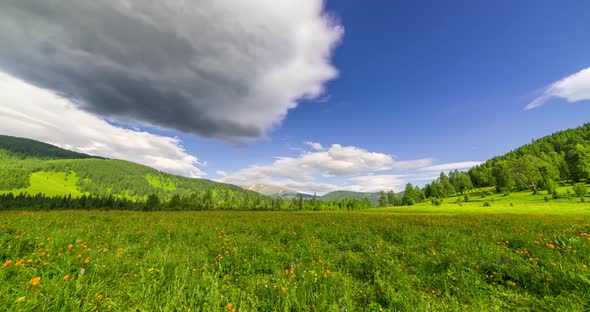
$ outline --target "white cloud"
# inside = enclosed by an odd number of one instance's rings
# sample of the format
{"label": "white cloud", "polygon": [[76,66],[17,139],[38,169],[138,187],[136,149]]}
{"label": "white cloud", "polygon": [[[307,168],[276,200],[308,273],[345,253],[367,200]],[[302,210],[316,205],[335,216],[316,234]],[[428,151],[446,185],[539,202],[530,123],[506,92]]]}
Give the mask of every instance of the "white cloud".
{"label": "white cloud", "polygon": [[455,170],[468,169],[472,167],[476,166],[482,163],[484,163],[480,161],[466,161],[462,162],[455,162],[451,163],[441,164],[419,168],[418,171],[439,171],[437,172]]}
{"label": "white cloud", "polygon": [[338,144],[334,144],[328,149],[323,151],[311,152],[304,152],[298,158],[284,157],[278,157],[271,165],[256,165],[238,171],[225,177],[224,181],[237,184],[252,183],[259,183],[256,181],[267,181],[273,178],[285,178],[297,180],[313,181],[317,175],[329,177],[340,176],[350,176],[368,172],[417,168],[431,164],[431,159],[422,159],[399,162],[395,161],[391,155],[380,153],[369,152],[363,149],[352,146],[345,147]]}
{"label": "white cloud", "polygon": [[73,150],[98,156],[132,161],[171,173],[193,177],[197,177],[205,175],[196,165],[200,165],[198,159],[185,151],[180,140],[176,138],[155,135],[147,132],[135,131],[114,126],[103,120],[78,109],[67,100],[48,91],[31,85],[0,72],[0,134],[29,138],[49,143]]}
{"label": "white cloud", "polygon": [[216,174],[219,176],[223,177],[227,176],[227,173],[225,171],[219,170],[215,172],[217,173]]}
{"label": "white cloud", "polygon": [[396,193],[402,191],[406,183],[403,175],[397,175],[386,174],[382,175],[369,175],[350,178],[349,181],[355,183],[346,187],[345,189],[358,192],[370,192],[387,191],[392,190]]}
{"label": "white cloud", "polygon": [[[370,173],[377,172],[414,169],[433,164],[430,159],[421,159],[405,161],[396,161],[391,155],[372,152],[353,146],[345,146],[334,144],[328,148],[324,148],[320,151],[304,152],[297,157],[277,157],[275,161],[268,165],[254,165],[230,174],[219,181],[239,185],[260,183],[277,185],[303,192],[323,192],[341,189],[359,191],[365,191],[387,189],[393,189],[401,183],[400,176],[394,175],[380,175],[362,176]],[[318,176],[329,179],[343,179],[348,182],[339,184],[321,183],[317,181]]]}
{"label": "white cloud", "polygon": [[322,145],[320,143],[314,142],[306,142],[304,143],[313,149],[317,151],[322,151],[324,149]]}
{"label": "white cloud", "polygon": [[243,1],[227,0],[205,1],[175,0],[94,0],[90,1],[0,1],[0,70],[33,84],[52,90],[67,97],[84,110],[123,123],[136,122],[146,125],[153,125],[231,142],[244,142],[264,137],[267,130],[279,124],[300,99],[322,96],[325,82],[336,77],[338,73],[330,61],[332,52],[342,37],[343,30],[335,18],[325,12],[323,0],[255,0]]}
{"label": "white cloud", "polygon": [[524,110],[529,110],[543,105],[552,98],[558,97],[566,99],[567,101],[571,103],[584,100],[590,100],[590,68],[586,68],[574,74],[552,84],[545,90],[543,94],[535,99],[526,106]]}

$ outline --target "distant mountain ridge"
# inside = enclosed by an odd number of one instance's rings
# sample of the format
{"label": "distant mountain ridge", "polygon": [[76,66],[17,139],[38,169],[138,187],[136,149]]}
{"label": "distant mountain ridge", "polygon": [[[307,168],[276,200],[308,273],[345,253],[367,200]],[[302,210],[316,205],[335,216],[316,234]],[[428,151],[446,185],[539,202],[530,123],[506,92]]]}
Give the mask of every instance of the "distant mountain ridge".
{"label": "distant mountain ridge", "polygon": [[251,185],[241,185],[242,188],[245,189],[257,192],[264,195],[271,196],[269,195],[280,194],[296,194],[299,192],[282,187],[274,185],[266,184],[253,184]]}
{"label": "distant mountain ridge", "polygon": [[[250,185],[240,185],[243,189],[254,191],[267,196],[275,198],[282,198],[286,199],[297,198],[301,195],[305,199],[313,198],[314,195],[302,193],[279,186],[268,184],[254,184]],[[359,192],[339,190],[337,191],[333,191],[321,196],[317,196],[318,199],[326,201],[334,201],[349,200],[353,199],[358,200],[363,200],[367,198],[373,206],[377,206],[379,202],[380,192]]]}
{"label": "distant mountain ridge", "polygon": [[281,198],[288,199],[296,197],[303,196],[303,198],[312,198],[313,195],[303,193],[275,185],[267,184],[253,184],[251,185],[241,185],[240,187],[244,189],[256,192],[270,197],[277,198]]}

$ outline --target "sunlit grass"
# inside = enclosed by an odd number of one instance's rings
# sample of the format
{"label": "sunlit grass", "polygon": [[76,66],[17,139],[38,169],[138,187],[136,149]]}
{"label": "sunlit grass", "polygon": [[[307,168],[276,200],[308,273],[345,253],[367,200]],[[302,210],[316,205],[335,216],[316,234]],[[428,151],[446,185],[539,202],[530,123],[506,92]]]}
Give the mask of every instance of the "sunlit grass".
{"label": "sunlit grass", "polygon": [[78,186],[77,187],[78,178],[75,172],[53,172],[39,171],[31,174],[29,180],[30,186],[26,188],[17,189],[9,191],[0,191],[0,195],[9,192],[17,195],[21,193],[37,194],[41,193],[47,196],[66,196],[70,195],[74,197],[78,197],[83,195]]}
{"label": "sunlit grass", "polygon": [[[571,192],[572,186],[559,188],[560,199],[553,199],[551,194],[547,194],[547,191],[540,191],[538,195],[533,195],[531,191],[521,192],[514,192],[507,195],[494,193],[492,188],[486,189],[488,195],[481,196],[481,192],[468,193],[469,200],[466,203],[464,195],[456,196],[444,199],[442,204],[438,206],[427,201],[411,206],[390,207],[365,210],[367,212],[408,213],[453,214],[539,214],[543,215],[547,214],[554,215],[590,215],[590,196],[583,202]],[[571,198],[565,198],[568,188],[571,193]],[[483,203],[487,203],[486,207]]]}

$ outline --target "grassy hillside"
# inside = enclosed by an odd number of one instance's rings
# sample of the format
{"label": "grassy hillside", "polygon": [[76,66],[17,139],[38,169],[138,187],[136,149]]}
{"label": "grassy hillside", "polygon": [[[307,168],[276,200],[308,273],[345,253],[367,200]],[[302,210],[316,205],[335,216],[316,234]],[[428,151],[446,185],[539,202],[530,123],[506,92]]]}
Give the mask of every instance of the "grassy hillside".
{"label": "grassy hillside", "polygon": [[552,198],[552,195],[543,190],[539,195],[534,195],[531,191],[513,192],[509,194],[495,193],[493,187],[486,188],[461,195],[452,196],[441,200],[440,205],[434,205],[429,201],[422,202],[411,206],[401,206],[369,209],[365,212],[384,212],[391,213],[428,214],[460,215],[465,214],[525,214],[548,215],[569,215],[573,216],[584,215],[590,215],[590,196],[586,195],[584,201],[579,197],[574,194],[572,186],[563,186],[557,188],[557,192],[565,195],[557,199]]}
{"label": "grassy hillside", "polygon": [[235,186],[215,182],[203,179],[194,179],[167,174],[149,167],[126,161],[98,158],[65,150],[51,145],[30,140],[4,136],[0,136],[0,194],[11,193],[15,194],[24,193],[34,194],[41,193],[49,196],[64,195],[80,196],[83,194],[99,196],[111,196],[137,200],[144,199],[150,194],[156,194],[163,200],[169,199],[175,195],[182,196],[189,196],[193,194],[209,194],[213,200],[221,198],[228,199],[260,198],[264,196],[251,191],[247,191]]}

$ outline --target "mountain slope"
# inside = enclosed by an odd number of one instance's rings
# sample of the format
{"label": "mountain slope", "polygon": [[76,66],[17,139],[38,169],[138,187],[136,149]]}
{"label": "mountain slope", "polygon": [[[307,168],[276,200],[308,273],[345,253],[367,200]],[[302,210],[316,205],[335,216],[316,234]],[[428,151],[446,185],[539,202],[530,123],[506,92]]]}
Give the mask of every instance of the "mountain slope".
{"label": "mountain slope", "polygon": [[362,192],[346,191],[334,191],[324,195],[320,198],[321,200],[332,201],[338,201],[348,199],[352,199],[363,200],[364,198],[368,198],[372,206],[378,205],[380,194],[379,192],[373,193]]}
{"label": "mountain slope", "polygon": [[4,155],[0,153],[0,160],[2,157],[9,158],[14,158],[23,159],[27,158],[44,159],[73,159],[96,158],[101,158],[63,149],[49,144],[29,139],[0,135],[0,151],[4,152]]}
{"label": "mountain slope", "polygon": [[261,194],[268,196],[274,195],[289,194],[296,194],[299,192],[282,187],[274,185],[266,184],[253,184],[251,185],[245,185],[239,186],[244,189],[254,191]]}
{"label": "mountain slope", "polygon": [[301,196],[305,199],[313,198],[313,195],[302,193],[282,187],[274,185],[266,184],[255,184],[251,185],[247,185],[239,186],[244,189],[254,191],[261,194],[274,198],[279,198],[288,199],[297,198]]}
{"label": "mountain slope", "polygon": [[32,194],[43,193],[48,196],[65,195],[80,196],[84,194],[103,196],[111,196],[136,200],[144,199],[150,194],[156,194],[162,199],[170,199],[173,195],[184,196],[189,196],[193,194],[207,195],[213,200],[223,200],[227,201],[249,199],[263,198],[262,195],[231,185],[219,183],[204,179],[193,179],[164,173],[149,167],[127,161],[98,158],[87,155],[66,150],[47,144],[31,140],[4,136],[0,136],[0,193],[9,193],[18,194],[24,192]]}

